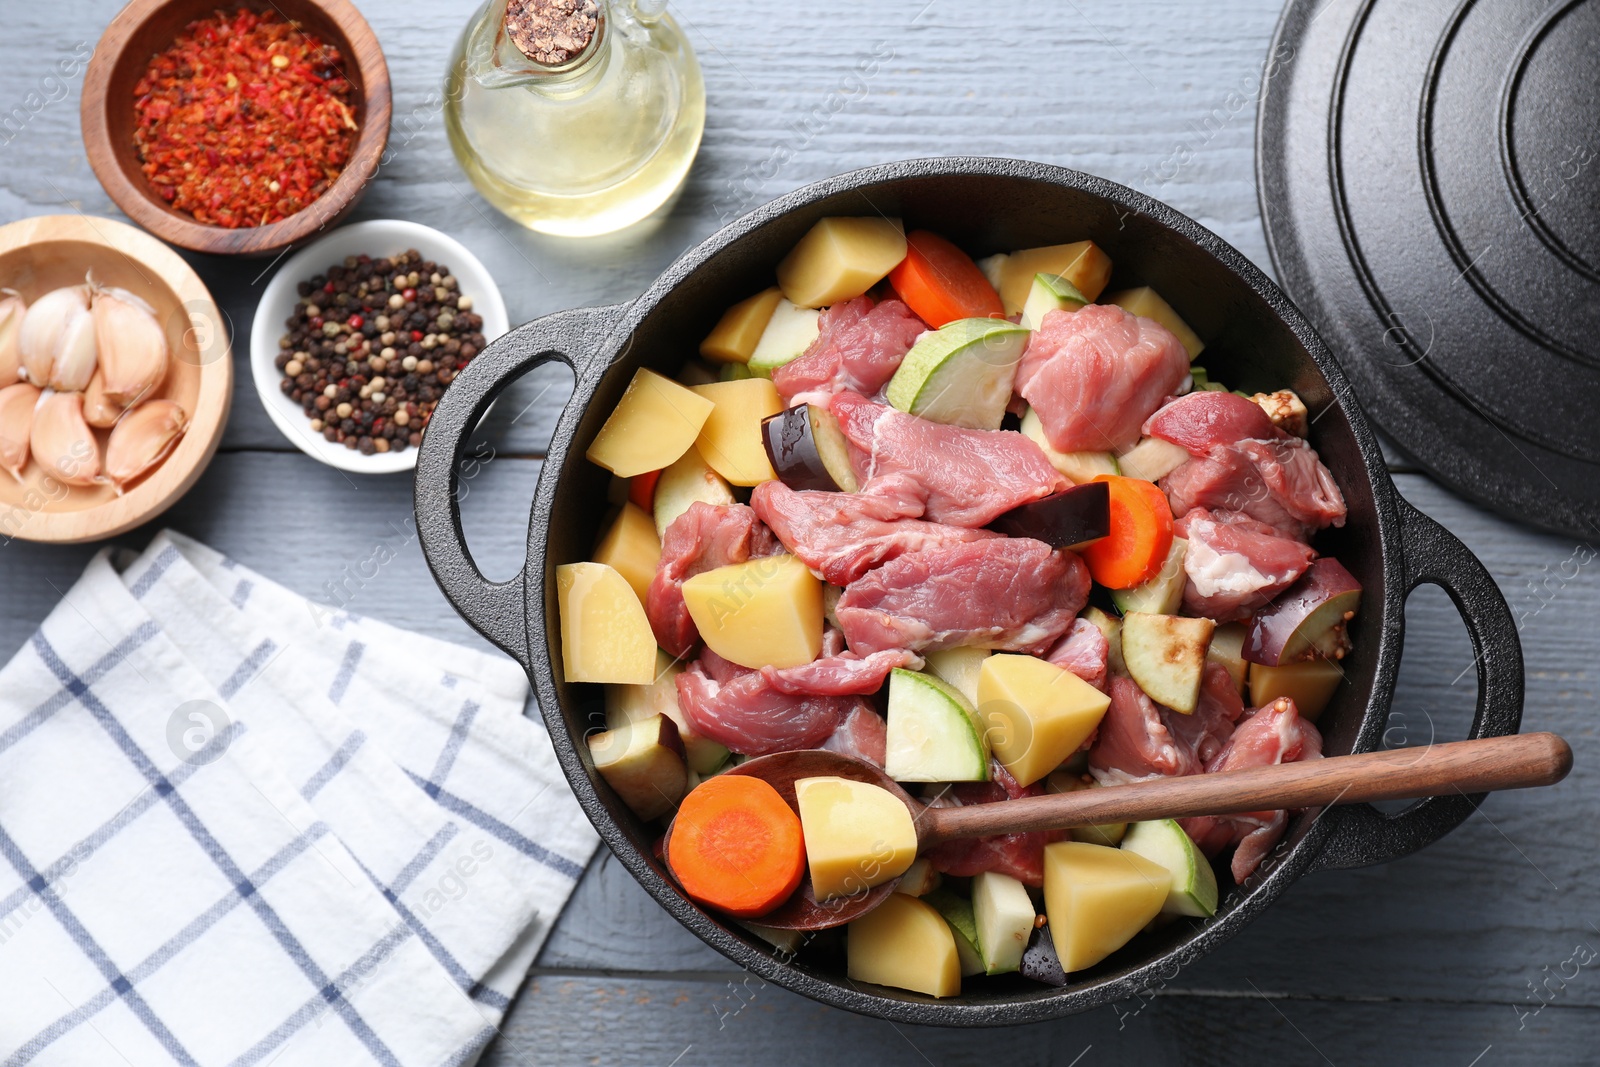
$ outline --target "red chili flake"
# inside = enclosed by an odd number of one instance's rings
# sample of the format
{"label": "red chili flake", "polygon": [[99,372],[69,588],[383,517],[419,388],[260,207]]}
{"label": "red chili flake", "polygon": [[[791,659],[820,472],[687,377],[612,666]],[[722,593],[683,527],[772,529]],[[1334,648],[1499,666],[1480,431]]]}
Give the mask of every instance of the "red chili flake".
{"label": "red chili flake", "polygon": [[350,328],[354,330],[360,330],[364,324],[364,319],[360,314],[351,315],[347,323]]}
{"label": "red chili flake", "polygon": [[242,9],[191,22],[166,50],[154,56],[134,90],[135,142],[146,178],[165,201],[203,223],[230,228],[251,227],[279,221],[307,207],[332,185],[349,161],[357,128],[351,104],[353,88],[342,72],[341,51],[275,14]]}

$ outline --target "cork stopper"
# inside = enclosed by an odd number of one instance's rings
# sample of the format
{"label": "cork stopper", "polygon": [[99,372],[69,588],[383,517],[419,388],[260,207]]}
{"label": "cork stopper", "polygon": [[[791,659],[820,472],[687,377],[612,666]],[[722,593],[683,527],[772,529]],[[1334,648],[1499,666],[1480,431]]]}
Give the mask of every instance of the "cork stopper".
{"label": "cork stopper", "polygon": [[565,65],[578,57],[589,45],[596,31],[598,16],[597,0],[509,0],[504,23],[508,37],[526,57],[536,62],[551,66]]}

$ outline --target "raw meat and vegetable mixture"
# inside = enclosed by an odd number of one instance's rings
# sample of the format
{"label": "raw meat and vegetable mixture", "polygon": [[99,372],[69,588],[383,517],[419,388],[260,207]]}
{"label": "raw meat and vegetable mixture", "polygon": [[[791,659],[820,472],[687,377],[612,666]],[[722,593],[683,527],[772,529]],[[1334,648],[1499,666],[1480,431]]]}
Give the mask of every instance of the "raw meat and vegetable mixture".
{"label": "raw meat and vegetable mixture", "polygon": [[1016,834],[942,844],[919,856],[904,807],[879,788],[832,777],[799,782],[799,817],[760,781],[719,773],[760,754],[819,747],[870,761],[932,805],[998,804],[1019,797],[1321,757],[1317,719],[1336,690],[1362,588],[1340,562],[1317,551],[1316,534],[1346,521],[1339,485],[1308,442],[1305,406],[1293,392],[1232,393],[1195,363],[1204,342],[1151,287],[1106,293],[1113,263],[1089,240],[973,259],[945,238],[880,218],[823,218],[777,267],[777,284],[731,306],[677,379],[640,369],[587,454],[613,475],[614,514],[590,561],[557,568],[565,679],[606,684],[606,729],[588,739],[597,769],[642,820],[675,820],[665,857],[685,892],[792,950],[799,938],[758,924],[808,876],[819,901],[899,878],[889,902],[848,926],[850,976],[942,996],[959,992],[963,976],[1014,972],[1055,985],[1102,960],[1160,916],[1207,917],[1217,909],[1217,874],[1247,880],[1286,832],[1285,811]]}

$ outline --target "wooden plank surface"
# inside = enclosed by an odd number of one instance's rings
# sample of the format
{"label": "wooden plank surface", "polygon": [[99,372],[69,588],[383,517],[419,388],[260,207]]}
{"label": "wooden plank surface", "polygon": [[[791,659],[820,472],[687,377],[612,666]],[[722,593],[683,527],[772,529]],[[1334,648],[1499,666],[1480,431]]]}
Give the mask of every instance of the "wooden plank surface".
{"label": "wooden plank surface", "polygon": [[[1489,567],[1522,620],[1528,671],[1527,727],[1562,731],[1577,749],[1577,771],[1555,791],[1497,796],[1460,830],[1417,856],[1384,868],[1310,876],[1243,935],[1177,978],[1152,1002],[999,1034],[898,1028],[823,1008],[770,986],[752,991],[730,964],[669,919],[607,855],[587,872],[486,1063],[974,1063],[994,1060],[997,1039],[1018,1063],[1585,1063],[1600,1032],[1600,986],[1591,969],[1549,985],[1540,1014],[1530,988],[1559,972],[1577,944],[1600,944],[1592,827],[1600,820],[1594,723],[1597,585],[1592,566],[1574,569],[1572,541],[1526,530],[1449,495],[1396,456],[1401,491],[1463,538]],[[354,217],[418,217],[459,237],[499,278],[514,323],[564,308],[632,299],[680,252],[747,207],[830,173],[898,157],[985,153],[1035,158],[1097,172],[1172,202],[1267,267],[1252,166],[1254,100],[1278,2],[1038,0],[1000,7],[942,1],[673,3],[705,68],[709,113],[703,149],[680,199],[652,226],[583,244],[520,232],[473,194],[449,155],[436,104],[442,69],[468,5],[386,0],[361,5],[385,46],[396,91],[393,155]],[[313,597],[384,546],[396,557],[361,585],[352,608],[440,636],[481,645],[432,585],[411,530],[409,478],[347,478],[296,453],[269,425],[243,372],[224,449],[198,487],[164,519]],[[118,6],[115,0],[67,0],[51,5],[10,5],[0,45],[0,222],[60,211],[116,216],[85,162],[77,132],[77,81],[46,82],[51,65],[91,44]],[[464,509],[472,551],[492,577],[516,570],[540,457],[567,393],[564,372],[548,369],[517,384],[480,433],[498,455],[471,484]],[[1411,742],[1460,736],[1472,704],[1471,649],[1446,597],[1426,588],[1412,597],[1395,726]],[[10,656],[76,578],[94,548],[11,544],[0,549],[0,657]],[[241,354],[269,264],[191,258],[228,315]],[[769,179],[753,176],[777,152],[788,158]]]}

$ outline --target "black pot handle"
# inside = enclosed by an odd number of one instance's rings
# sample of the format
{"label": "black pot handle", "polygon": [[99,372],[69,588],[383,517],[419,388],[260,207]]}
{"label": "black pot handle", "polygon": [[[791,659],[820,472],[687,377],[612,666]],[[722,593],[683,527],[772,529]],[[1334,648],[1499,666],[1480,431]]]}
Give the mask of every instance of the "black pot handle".
{"label": "black pot handle", "polygon": [[[1456,536],[1397,495],[1404,547],[1404,587],[1406,594],[1421,584],[1436,584],[1450,596],[1466,624],[1476,658],[1478,697],[1470,738],[1508,735],[1519,731],[1524,695],[1524,672],[1521,646],[1514,617],[1488,570]],[[1386,815],[1367,803],[1328,809],[1325,817],[1338,819],[1316,864],[1316,869],[1345,869],[1382,863],[1403,857],[1441,838],[1471,815],[1486,794],[1456,794],[1427,799],[1395,815]]]}
{"label": "black pot handle", "polygon": [[[526,620],[526,566],[510,581],[492,583],[480,573],[467,548],[462,528],[458,493],[462,460],[468,439],[490,405],[510,384],[535,367],[555,359],[572,366],[578,383],[573,399],[588,397],[591,373],[624,306],[614,305],[559,312],[524,324],[491,344],[462,370],[442,396],[423,436],[414,479],[414,501],[419,539],[429,567],[449,602],[483,636],[524,664],[529,659]],[[570,400],[568,412],[561,420],[564,427],[572,413]]]}

